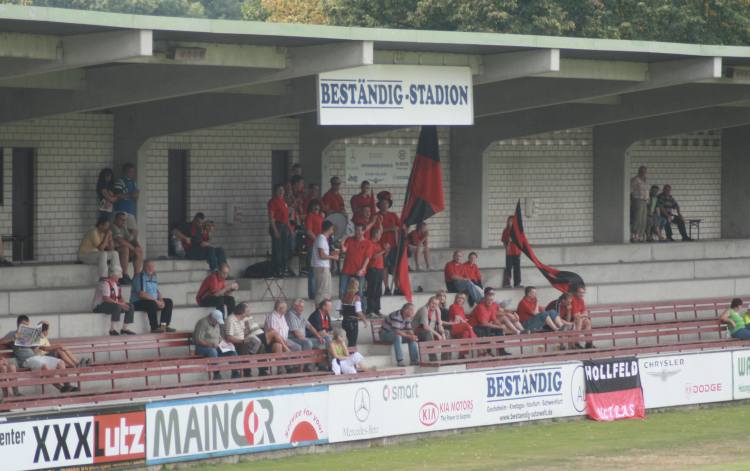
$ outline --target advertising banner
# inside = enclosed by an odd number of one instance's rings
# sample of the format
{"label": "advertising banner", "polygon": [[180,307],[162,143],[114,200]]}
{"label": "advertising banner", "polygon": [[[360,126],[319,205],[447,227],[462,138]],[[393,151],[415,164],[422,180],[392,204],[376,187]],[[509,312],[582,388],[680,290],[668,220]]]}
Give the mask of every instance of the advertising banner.
{"label": "advertising banner", "polygon": [[192,399],[159,402],[148,405],[146,410],[147,424],[147,465],[169,462],[191,460],[234,454],[248,453],[324,443],[328,441],[328,415],[327,386],[305,388],[293,388],[231,395],[209,396]]}
{"label": "advertising banner", "polygon": [[369,65],[319,74],[317,88],[319,125],[472,125],[474,120],[472,76],[470,67],[404,65]]}
{"label": "advertising banner", "polygon": [[732,352],[733,376],[733,382],[734,386],[733,397],[735,400],[740,399],[745,399],[750,398],[750,350],[737,350]]}
{"label": "advertising banner", "polygon": [[329,409],[337,412],[331,416],[329,441],[334,442],[349,441],[389,436],[547,418],[580,415],[585,411],[583,372],[579,363],[562,364],[427,376],[347,384],[331,385],[329,392]]}
{"label": "advertising banner", "polygon": [[598,360],[588,360],[583,362],[586,390],[587,415],[596,421],[610,421],[629,418],[645,418],[645,407],[638,366],[638,360],[634,357]]}
{"label": "advertising banner", "polygon": [[365,179],[375,185],[406,185],[409,179],[414,151],[408,146],[347,146],[345,163],[346,180],[347,184],[358,185]]}
{"label": "advertising banner", "polygon": [[732,400],[732,352],[712,352],[710,353],[698,353],[639,357],[639,367],[646,408],[654,408]]}

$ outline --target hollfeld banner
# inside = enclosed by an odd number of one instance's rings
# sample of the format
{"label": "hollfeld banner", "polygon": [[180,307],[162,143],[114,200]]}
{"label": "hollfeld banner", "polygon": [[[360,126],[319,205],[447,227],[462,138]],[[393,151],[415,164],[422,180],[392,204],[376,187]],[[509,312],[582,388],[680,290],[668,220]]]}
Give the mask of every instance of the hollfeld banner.
{"label": "hollfeld banner", "polygon": [[639,371],[638,360],[634,357],[625,358],[583,361],[586,390],[587,415],[596,421],[610,421],[629,418],[645,418],[645,406]]}

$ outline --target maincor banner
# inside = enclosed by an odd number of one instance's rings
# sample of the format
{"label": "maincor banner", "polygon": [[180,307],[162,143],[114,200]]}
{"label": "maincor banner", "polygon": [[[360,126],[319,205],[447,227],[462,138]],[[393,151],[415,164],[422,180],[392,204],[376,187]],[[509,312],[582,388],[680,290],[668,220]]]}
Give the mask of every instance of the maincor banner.
{"label": "maincor banner", "polygon": [[145,415],[143,411],[95,415],[72,416],[43,419],[37,418],[0,424],[0,456],[3,470],[24,470],[81,467],[114,468],[145,464]]}
{"label": "maincor banner", "polygon": [[147,405],[147,465],[171,462],[208,458],[232,454],[250,453],[277,449],[326,443],[328,439],[328,386],[294,388],[239,394],[201,397],[193,399],[160,402]]}
{"label": "maincor banner", "polygon": [[646,356],[639,358],[639,366],[646,408],[654,408],[732,400],[733,393],[732,380],[732,351],[700,353],[670,355]]}
{"label": "maincor banner", "polygon": [[488,371],[446,374],[346,384],[331,385],[329,389],[329,411],[337,410],[331,415],[329,440],[333,443],[405,434],[568,416],[581,415],[585,409],[583,373],[579,363],[562,364],[500,369]]}
{"label": "maincor banner", "polygon": [[638,361],[635,357],[598,360],[588,360],[583,362],[586,390],[587,415],[593,419],[601,421],[610,421],[629,418],[645,418],[645,407],[639,372]]}
{"label": "maincor banner", "polygon": [[733,397],[735,400],[740,399],[745,399],[750,398],[750,350],[737,350],[732,352],[733,376],[733,382],[734,386]]}
{"label": "maincor banner", "polygon": [[317,91],[319,124],[324,125],[472,125],[474,121],[473,104],[472,73],[468,67],[403,65],[369,65],[319,74]]}

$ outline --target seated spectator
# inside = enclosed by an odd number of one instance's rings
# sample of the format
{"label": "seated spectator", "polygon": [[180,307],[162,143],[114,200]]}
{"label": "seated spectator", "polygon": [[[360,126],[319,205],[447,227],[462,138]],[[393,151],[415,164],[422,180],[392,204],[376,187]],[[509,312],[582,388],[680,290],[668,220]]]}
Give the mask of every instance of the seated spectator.
{"label": "seated spectator", "polygon": [[572,327],[572,323],[563,320],[555,310],[542,310],[537,298],[536,289],[534,286],[527,286],[524,291],[525,295],[519,302],[516,311],[520,321],[526,332],[537,332],[543,330],[545,326],[552,331],[558,331],[568,326]]}
{"label": "seated spectator", "polygon": [[287,311],[287,303],[278,299],[274,304],[274,310],[266,316],[264,327],[265,334],[267,340],[269,353],[277,353],[293,351],[300,351],[301,348],[299,344],[289,341],[289,327],[286,321],[285,315]]}
{"label": "seated spectator", "polygon": [[414,332],[411,321],[415,313],[415,309],[414,305],[410,303],[405,303],[401,309],[391,313],[384,319],[380,333],[380,341],[388,343],[392,342],[398,366],[401,367],[405,366],[403,356],[402,347],[402,343],[407,343],[409,351],[410,361],[411,366],[419,364],[419,353],[417,345],[418,338]]}
{"label": "seated spectator", "polygon": [[[318,305],[317,309],[307,318],[310,325],[319,336],[322,337],[322,342],[315,346],[316,348],[320,348],[325,345],[329,344],[332,338],[332,325],[330,315],[333,311],[333,304],[330,299],[323,299]],[[319,338],[313,334],[311,330],[307,330],[307,334],[308,338]]]}
{"label": "seated spectator", "polygon": [[123,277],[120,283],[128,285],[132,282],[131,276],[127,275],[129,262],[133,262],[134,273],[139,273],[142,269],[144,254],[143,249],[139,243],[137,237],[138,233],[137,229],[129,229],[127,226],[127,214],[122,212],[118,212],[115,217],[114,223],[111,227],[112,235],[114,246],[119,255],[120,264],[123,269]]}
{"label": "seated spectator", "polygon": [[[251,313],[249,305],[243,302],[237,305],[233,313],[228,316],[225,323],[225,337],[228,343],[233,344],[238,355],[250,355],[259,353],[264,345],[262,338],[261,340],[262,331],[257,325],[251,326],[247,324]],[[252,372],[250,368],[243,370],[244,377],[252,377]]]}
{"label": "seated spectator", "polygon": [[687,234],[685,223],[679,205],[671,194],[671,185],[664,185],[662,192],[657,198],[657,205],[660,209],[662,215],[666,220],[665,228],[666,240],[673,241],[671,224],[676,224],[683,241],[693,241]]}
{"label": "seated spectator", "polygon": [[367,371],[363,364],[364,358],[359,352],[354,352],[349,354],[347,346],[346,334],[340,329],[335,329],[333,333],[333,338],[328,347],[328,352],[331,358],[331,370],[334,375],[347,374],[355,374],[359,371]]}
{"label": "seated spectator", "polygon": [[469,323],[478,337],[501,336],[507,329],[512,333],[517,333],[522,329],[517,329],[512,325],[509,327],[502,322],[500,318],[500,306],[494,300],[495,293],[493,289],[488,287],[484,290],[484,295],[480,303],[475,306],[470,316]]}
{"label": "seated spectator", "polygon": [[477,264],[478,254],[472,251],[468,256],[468,260],[465,264],[465,275],[472,283],[481,288],[483,288],[482,278],[480,270]]}
{"label": "seated spectator", "polygon": [[341,300],[342,327],[346,333],[349,344],[348,346],[353,347],[357,345],[358,335],[358,326],[360,320],[366,329],[368,323],[367,319],[363,312],[361,299],[359,294],[360,290],[359,281],[355,278],[349,278],[346,290]]}
{"label": "seated spectator", "polygon": [[659,189],[658,185],[653,185],[650,189],[647,210],[646,233],[647,241],[652,242],[655,236],[660,241],[665,240],[664,229],[667,220],[661,215],[660,209],[658,206],[658,199]]}
{"label": "seated spectator", "polygon": [[218,271],[212,272],[205,278],[200,287],[196,296],[196,301],[199,306],[206,307],[213,307],[227,313],[234,312],[236,303],[234,298],[231,293],[239,289],[239,285],[235,282],[226,282],[230,272],[230,268],[228,264],[224,263],[220,267]]}
{"label": "seated spectator", "polygon": [[[203,317],[196,323],[193,334],[193,341],[195,345],[195,353],[200,356],[214,358],[228,356],[236,356],[237,353],[233,346],[222,338],[220,326],[224,325],[224,315],[221,311],[214,309],[205,317]],[[213,380],[221,379],[221,375],[219,371],[213,371]],[[239,377],[239,371],[232,371],[231,375],[234,378]]]}
{"label": "seated spectator", "polygon": [[750,330],[743,317],[740,313],[740,309],[743,303],[743,301],[739,298],[734,298],[730,303],[730,307],[723,312],[720,316],[720,320],[728,325],[732,338],[743,340],[750,340]]}
{"label": "seated spectator", "polygon": [[2,239],[0,237],[0,267],[8,267],[13,266],[13,263],[5,258],[4,253],[4,248]]}
{"label": "seated spectator", "polygon": [[[570,311],[574,321],[574,326],[580,325],[580,327],[574,327],[578,330],[591,332],[591,319],[585,303],[585,295],[586,289],[584,285],[576,285],[571,288],[572,295]],[[584,348],[590,349],[594,348],[592,335],[585,335],[586,343]],[[580,345],[576,345],[576,348],[581,348]]]}
{"label": "seated spectator", "polygon": [[67,349],[64,346],[52,344],[49,339],[49,323],[46,321],[41,321],[41,336],[39,342],[39,346],[35,352],[39,355],[47,355],[61,360],[65,363],[66,367],[73,368],[88,366],[89,360],[86,358],[79,360]]}
{"label": "seated spectator", "polygon": [[[130,328],[133,322],[134,314],[133,306],[123,300],[121,289],[118,284],[121,276],[121,271],[116,268],[109,272],[109,277],[100,280],[95,291],[93,306],[93,313],[109,314],[111,321],[109,335],[115,336],[120,335],[136,335]],[[125,314],[121,329],[118,331],[117,326],[120,321],[121,314]]]}
{"label": "seated spectator", "polygon": [[445,340],[445,331],[442,322],[439,306],[439,299],[435,296],[430,297],[425,306],[421,307],[416,313],[412,320],[412,324],[419,340],[420,341]]}
{"label": "seated spectator", "polygon": [[468,277],[466,273],[465,266],[462,262],[463,257],[463,253],[457,250],[453,254],[452,260],[445,265],[444,272],[444,277],[447,291],[452,293],[461,292],[465,293],[471,307],[481,300],[484,295],[481,288],[472,282]]}
{"label": "seated spectator", "polygon": [[[13,358],[0,357],[0,374],[10,373],[15,374],[17,371],[16,360]],[[16,335],[16,330],[12,330],[5,335],[0,341],[0,349],[12,349]],[[6,387],[2,387],[3,397],[10,397],[9,389]],[[13,396],[22,396],[18,388],[13,386],[12,391]],[[27,316],[21,316],[27,319]]]}
{"label": "seated spectator", "polygon": [[[131,289],[130,301],[135,310],[146,312],[148,316],[150,327],[152,333],[169,332],[175,332],[176,330],[170,327],[173,307],[173,301],[169,298],[163,298],[159,289],[157,275],[155,269],[155,262],[151,260],[144,261],[143,270],[135,275]],[[157,321],[157,312],[161,311],[159,319]]]}
{"label": "seated spectator", "polygon": [[513,216],[509,216],[506,222],[506,226],[501,236],[501,241],[505,249],[505,266],[503,274],[503,279],[502,288],[509,288],[511,281],[511,274],[513,279],[513,287],[521,287],[521,271],[520,258],[522,251],[516,244],[512,242],[511,235],[513,228]]}
{"label": "seated spectator", "polygon": [[114,175],[112,168],[103,168],[99,173],[96,186],[97,206],[97,219],[100,217],[105,217],[110,220],[112,220],[112,216],[114,204],[119,198],[113,193]]}
{"label": "seated spectator", "polygon": [[[450,328],[451,338],[458,339],[475,338],[477,337],[472,326],[468,323],[463,306],[466,300],[466,295],[462,293],[457,293],[455,297],[454,302],[450,307],[449,312],[449,321],[443,323]],[[461,359],[466,358],[468,352],[464,351],[459,353],[459,358]]]}
{"label": "seated spectator", "polygon": [[210,221],[206,221],[204,213],[198,211],[189,226],[184,226],[173,231],[174,237],[181,241],[186,258],[193,260],[204,260],[208,263],[210,271],[217,271],[219,267],[227,262],[226,256],[223,248],[214,246],[210,241],[210,237],[213,230],[213,223]]}
{"label": "seated spectator", "polygon": [[[312,341],[306,336],[308,328],[314,330],[308,320],[303,317],[304,307],[305,303],[303,299],[299,298],[294,301],[293,306],[286,312],[285,317],[286,322],[289,328],[288,340],[298,345],[302,351],[313,349]],[[323,342],[322,336],[317,335],[319,342]]]}
{"label": "seated spectator", "polygon": [[[438,298],[438,306],[440,310],[441,314],[441,319],[444,324],[449,321],[450,314],[449,311],[450,307],[447,302],[447,290],[441,289],[436,292],[435,296]],[[465,302],[465,296],[464,299]]]}
{"label": "seated spectator", "polygon": [[82,263],[93,265],[98,265],[98,275],[100,279],[107,278],[110,269],[116,270],[122,272],[120,264],[119,254],[114,250],[114,244],[109,219],[101,217],[96,221],[96,226],[86,233],[79,247],[78,258]]}
{"label": "seated spectator", "polygon": [[419,260],[419,253],[421,248],[425,265],[427,271],[431,270],[430,258],[429,239],[428,237],[429,233],[426,222],[417,223],[416,229],[415,229],[408,233],[407,237],[408,245],[408,253],[410,257],[413,256],[414,260],[415,271],[421,271]]}
{"label": "seated spectator", "polygon": [[[590,331],[592,327],[591,318],[584,312],[580,312],[573,316],[573,304],[574,294],[571,292],[565,292],[557,299],[552,301],[546,306],[546,310],[556,310],[563,320],[572,323],[573,330],[580,331]],[[570,343],[567,347],[582,349],[584,347],[577,343]]]}
{"label": "seated spectator", "polygon": [[[23,314],[17,317],[17,324],[18,328],[14,336],[12,347],[16,363],[23,368],[28,368],[33,371],[60,370],[64,370],[66,366],[63,360],[47,355],[43,351],[29,347],[23,347],[15,345],[15,339],[19,336],[18,331],[22,325],[29,327],[29,318]],[[56,383],[52,385],[61,392],[76,392],[80,389],[72,386],[67,382],[63,384]]]}

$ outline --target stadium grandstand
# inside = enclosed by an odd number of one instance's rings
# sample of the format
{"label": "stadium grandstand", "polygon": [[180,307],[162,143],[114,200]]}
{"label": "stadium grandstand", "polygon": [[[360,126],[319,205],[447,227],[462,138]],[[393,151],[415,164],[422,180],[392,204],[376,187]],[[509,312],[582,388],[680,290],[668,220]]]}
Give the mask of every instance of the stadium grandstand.
{"label": "stadium grandstand", "polygon": [[[109,465],[135,467],[538,419],[587,415],[603,420],[639,416],[637,409],[727,401],[750,398],[750,340],[741,333],[743,306],[735,301],[750,297],[750,47],[450,32],[410,31],[123,15],[0,4],[0,444],[12,470]],[[600,379],[638,378],[636,408],[596,410],[589,386]],[[440,305],[440,291],[467,291],[465,333],[450,315],[454,292]],[[407,237],[398,220],[389,230],[386,214],[416,214],[427,225]],[[309,207],[330,223],[331,249],[317,242],[328,225],[305,226]],[[472,254],[479,280],[462,270],[450,271],[451,260]],[[417,162],[430,169],[429,184],[418,184]],[[483,308],[498,324],[477,320]]]}

